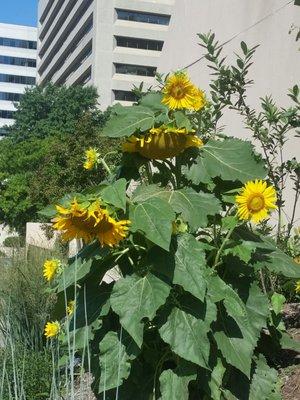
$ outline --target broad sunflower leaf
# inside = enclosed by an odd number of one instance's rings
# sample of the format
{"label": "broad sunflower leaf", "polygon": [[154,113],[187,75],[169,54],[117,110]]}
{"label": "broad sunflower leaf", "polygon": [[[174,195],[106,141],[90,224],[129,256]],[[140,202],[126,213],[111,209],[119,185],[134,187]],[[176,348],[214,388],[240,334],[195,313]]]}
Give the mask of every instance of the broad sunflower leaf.
{"label": "broad sunflower leaf", "polygon": [[112,137],[116,138],[119,137],[127,137],[133,134],[137,131],[143,132],[153,127],[155,120],[155,115],[153,110],[148,107],[142,106],[133,106],[131,107],[124,107],[124,109],[116,109],[116,114],[113,114],[101,133],[101,136]]}
{"label": "broad sunflower leaf", "polygon": [[[266,325],[266,321],[268,313],[268,305],[266,297],[254,282],[249,288],[245,288],[245,298],[242,300],[236,291],[216,276],[211,278],[208,282],[209,292],[214,301],[219,301],[223,299],[225,308],[219,305],[218,321],[215,327],[214,337],[220,350],[228,363],[234,366],[241,371],[248,377],[250,377],[252,355],[257,343],[262,328]],[[215,294],[211,291],[218,291]]]}
{"label": "broad sunflower leaf", "polygon": [[209,140],[201,150],[202,154],[196,159],[190,170],[185,172],[186,176],[195,184],[199,184],[200,182],[207,183],[208,181],[208,177],[212,178],[219,177],[225,180],[229,180],[233,181],[237,180],[243,183],[254,179],[263,178],[266,176],[266,172],[263,162],[257,160],[253,153],[253,147],[250,142],[245,141],[238,139],[227,139],[223,141]]}
{"label": "broad sunflower leaf", "polygon": [[98,385],[98,393],[102,393],[121,385],[124,379],[127,379],[130,373],[131,365],[131,361],[137,356],[139,351],[130,336],[125,331],[121,330],[120,334],[111,331],[106,334],[99,345],[100,352],[99,357],[101,372],[101,374]]}
{"label": "broad sunflower leaf", "polygon": [[203,368],[210,369],[209,364],[210,342],[207,335],[210,330],[210,325],[216,318],[216,306],[208,300],[205,304],[198,302],[195,304],[191,303],[186,305],[181,308],[175,307],[171,312],[165,324],[159,329],[160,335],[164,342],[168,343],[173,351],[185,360],[190,361],[203,367]]}
{"label": "broad sunflower leaf", "polygon": [[192,126],[190,121],[188,117],[181,111],[176,111],[174,114],[175,119],[177,127],[180,128],[184,128],[189,131],[190,131],[192,130]]}
{"label": "broad sunflower leaf", "polygon": [[249,400],[269,400],[271,395],[276,392],[276,388],[278,377],[277,371],[274,369],[269,367],[263,355],[259,355],[259,357],[256,361],[256,368],[252,380],[250,390]]}
{"label": "broad sunflower leaf", "polygon": [[110,185],[105,187],[101,192],[101,196],[104,201],[112,205],[125,211],[126,209],[126,179],[120,179]]}
{"label": "broad sunflower leaf", "polygon": [[115,313],[119,315],[121,324],[132,337],[140,348],[143,341],[143,331],[144,327],[142,319],[147,318],[152,321],[159,307],[161,307],[165,302],[170,292],[170,286],[150,272],[146,276],[142,277],[134,274],[125,278],[122,278],[115,283],[112,294],[110,299],[112,308]]}
{"label": "broad sunflower leaf", "polygon": [[133,193],[131,199],[132,202],[137,203],[141,203],[153,198],[165,198],[165,196],[168,196],[168,191],[164,188],[162,188],[155,184],[148,185],[144,185],[142,184],[137,187]]}
{"label": "broad sunflower leaf", "polygon": [[300,271],[299,264],[295,263],[292,258],[287,255],[281,250],[277,247],[275,242],[272,239],[261,236],[259,236],[254,233],[244,229],[243,227],[239,227],[234,231],[233,237],[243,240],[244,244],[256,247],[257,250],[254,255],[253,258],[255,262],[254,267],[255,269],[259,269],[266,268],[273,272],[277,273],[290,278],[296,279],[300,278]]}
{"label": "broad sunflower leaf", "polygon": [[220,202],[216,199],[214,195],[201,192],[197,193],[196,191],[191,188],[185,188],[180,190],[172,191],[160,194],[160,196],[168,197],[168,201],[176,213],[180,213],[181,217],[184,221],[189,223],[190,228],[195,231],[200,227],[205,227],[207,224],[209,214],[210,215],[214,215],[221,211],[221,207]]}
{"label": "broad sunflower leaf", "polygon": [[175,214],[169,204],[162,199],[153,198],[141,203],[130,206],[129,214],[129,218],[131,222],[130,230],[133,232],[141,231],[145,234],[146,238],[166,250],[169,250],[172,232],[172,222],[175,218]]}
{"label": "broad sunflower leaf", "polygon": [[206,291],[206,264],[205,253],[201,244],[190,234],[185,234],[180,236],[179,235],[177,249],[175,253],[175,265],[173,283],[180,285],[188,292],[189,292],[203,302]]}
{"label": "broad sunflower leaf", "polygon": [[156,112],[159,111],[160,113],[167,114],[169,110],[167,106],[165,106],[162,102],[162,97],[163,97],[162,93],[158,92],[150,92],[142,97],[139,103],[142,106],[147,107],[151,109]]}
{"label": "broad sunflower leaf", "polygon": [[[250,261],[252,254],[256,249],[256,247],[253,243],[249,242],[241,242],[240,244],[234,245],[231,247],[226,248],[223,252],[224,256],[230,254],[237,257],[244,262],[247,263]],[[237,242],[232,242],[235,243]]]}
{"label": "broad sunflower leaf", "polygon": [[170,370],[170,369],[163,371],[159,378],[160,382],[160,388],[161,394],[160,400],[181,399],[189,399],[189,391],[188,386],[191,381],[196,379],[197,373],[196,367],[191,364],[186,366],[187,363],[181,362],[179,366],[174,370]]}

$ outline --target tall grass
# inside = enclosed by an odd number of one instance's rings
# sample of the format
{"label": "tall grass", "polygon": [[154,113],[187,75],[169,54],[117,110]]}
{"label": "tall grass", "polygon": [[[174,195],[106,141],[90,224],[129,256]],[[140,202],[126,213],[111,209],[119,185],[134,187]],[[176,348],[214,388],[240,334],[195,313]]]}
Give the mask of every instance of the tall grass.
{"label": "tall grass", "polygon": [[[90,350],[88,340],[88,328],[86,324],[85,331],[84,344],[80,354],[80,364],[76,366],[77,353],[75,328],[77,319],[73,318],[73,326],[66,331],[67,345],[64,349],[59,348],[58,341],[45,341],[43,334],[45,323],[49,320],[55,299],[49,291],[42,275],[42,266],[46,258],[55,257],[63,258],[59,250],[49,251],[31,246],[26,253],[21,249],[15,249],[10,264],[2,263],[0,258],[0,273],[2,278],[0,284],[0,400],[91,400],[95,398],[90,395],[90,376],[85,373],[84,366],[90,371]],[[65,361],[60,367],[62,355]],[[76,291],[76,275],[74,285]]]}

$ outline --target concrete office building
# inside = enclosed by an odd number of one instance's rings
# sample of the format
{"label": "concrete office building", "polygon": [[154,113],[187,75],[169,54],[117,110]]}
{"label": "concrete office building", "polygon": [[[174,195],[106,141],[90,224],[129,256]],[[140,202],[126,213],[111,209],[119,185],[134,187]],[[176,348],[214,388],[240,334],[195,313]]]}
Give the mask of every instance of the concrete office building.
{"label": "concrete office building", "polygon": [[13,124],[15,107],[14,103],[19,101],[26,87],[34,85],[36,80],[36,59],[37,37],[37,29],[33,27],[5,24],[0,23],[0,137],[6,134],[4,126]]}

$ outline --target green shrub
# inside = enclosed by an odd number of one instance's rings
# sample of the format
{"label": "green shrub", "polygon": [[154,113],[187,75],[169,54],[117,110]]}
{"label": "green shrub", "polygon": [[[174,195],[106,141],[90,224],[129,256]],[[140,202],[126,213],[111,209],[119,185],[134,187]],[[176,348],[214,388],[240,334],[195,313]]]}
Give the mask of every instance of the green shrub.
{"label": "green shrub", "polygon": [[23,240],[18,236],[12,236],[5,238],[3,242],[4,247],[12,247],[17,248],[22,247],[20,246],[24,244],[24,240]]}
{"label": "green shrub", "polygon": [[39,351],[40,352],[24,348],[24,346],[18,345],[13,348],[10,346],[4,350],[0,350],[0,376],[4,377],[4,381],[0,387],[0,394],[1,400],[45,400],[49,398],[51,389],[53,369],[51,352],[49,350]]}

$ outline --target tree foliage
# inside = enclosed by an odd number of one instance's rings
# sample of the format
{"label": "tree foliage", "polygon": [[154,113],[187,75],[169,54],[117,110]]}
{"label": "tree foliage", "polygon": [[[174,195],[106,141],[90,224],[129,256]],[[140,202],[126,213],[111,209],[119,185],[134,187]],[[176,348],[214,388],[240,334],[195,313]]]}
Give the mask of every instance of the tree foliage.
{"label": "tree foliage", "polygon": [[[6,224],[22,233],[25,227],[26,222],[33,222],[42,220],[38,211],[54,200],[60,198],[64,193],[80,191],[87,187],[88,181],[96,183],[105,178],[105,171],[101,168],[93,174],[88,174],[82,167],[84,152],[89,146],[97,144],[101,152],[108,153],[114,143],[99,136],[99,132],[107,118],[108,113],[102,113],[96,109],[97,101],[97,94],[95,88],[69,87],[57,87],[50,84],[45,87],[38,87],[28,90],[25,94],[17,108],[15,123],[10,129],[7,137],[0,141],[0,222]],[[109,161],[115,162],[117,156],[112,156]]]}

